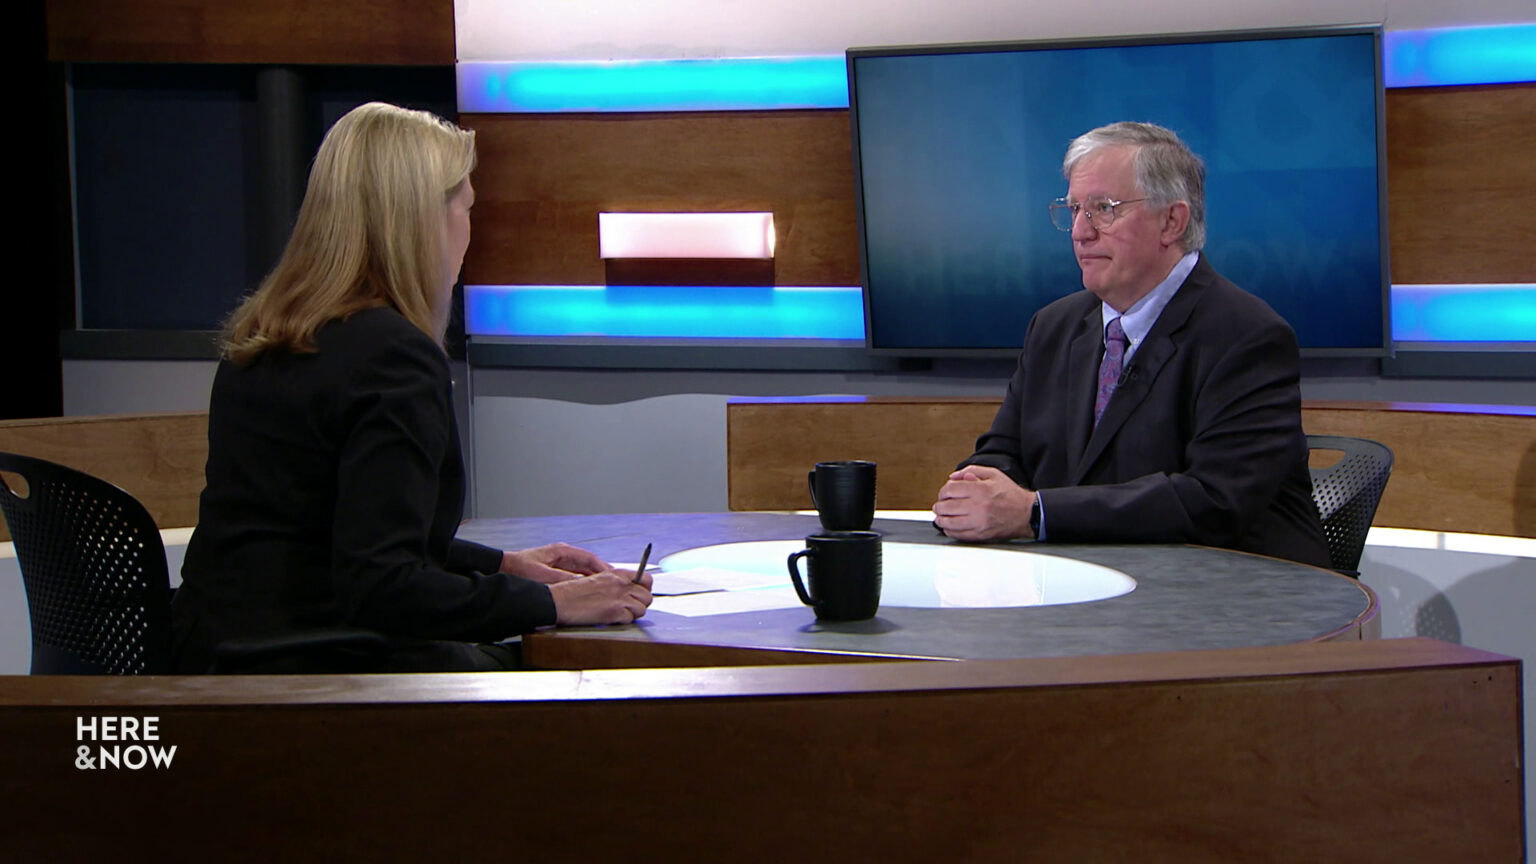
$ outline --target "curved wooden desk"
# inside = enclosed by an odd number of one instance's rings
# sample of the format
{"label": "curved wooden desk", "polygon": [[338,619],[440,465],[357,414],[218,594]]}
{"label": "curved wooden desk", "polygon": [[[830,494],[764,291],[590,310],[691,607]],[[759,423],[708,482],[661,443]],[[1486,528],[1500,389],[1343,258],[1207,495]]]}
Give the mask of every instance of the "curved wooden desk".
{"label": "curved wooden desk", "polygon": [[[1027,544],[1002,544],[992,547],[1088,561],[1121,571],[1138,580],[1137,589],[1120,597],[1073,605],[1006,608],[909,608],[884,604],[875,620],[822,624],[804,607],[691,618],[654,611],[633,626],[543,631],[525,638],[526,661],[540,668],[717,665],[905,659],[1000,659],[1100,655],[1277,645],[1358,637],[1377,613],[1376,598],[1366,586],[1330,571],[1264,557],[1206,547]],[[465,524],[459,536],[503,548],[521,548],[559,540],[586,547],[611,561],[634,561],[645,544],[654,543],[653,561],[686,549],[721,543],[801,538],[820,529],[816,517],[783,513],[726,513],[718,514],[644,514],[475,520]],[[878,519],[874,527],[891,543],[950,544],[927,523]]]}
{"label": "curved wooden desk", "polygon": [[[8,846],[19,860],[122,856],[264,861],[287,855],[403,860],[479,858],[515,849],[535,860],[822,861],[902,860],[1281,861],[1330,859],[1344,847],[1357,859],[1519,861],[1522,847],[1518,660],[1425,640],[1314,641],[1357,627],[1375,608],[1360,586],[1324,571],[1217,550],[1187,548],[1043,547],[1039,551],[1096,559],[1133,572],[1142,583],[1131,595],[1081,606],[1004,610],[883,609],[879,633],[818,629],[805,608],[701,621],[656,614],[637,626],[535,634],[529,649],[579,665],[629,665],[843,661],[836,648],[952,657],[986,644],[1100,656],[794,666],[338,676],[0,677],[0,803],[24,830]],[[661,555],[703,543],[803,536],[815,526],[813,517],[759,513],[488,520],[468,525],[464,535],[514,547],[565,538],[622,562],[652,541]],[[171,769],[81,770],[82,717],[155,717],[162,745],[179,748]],[[923,523],[879,523],[893,540],[941,542]],[[1308,642],[1204,651],[1153,652],[1155,637],[1185,647],[1273,641]],[[1010,615],[992,622],[923,621],[923,615]],[[572,814],[607,813],[596,830],[578,830]],[[939,642],[957,630],[979,628],[981,643]],[[176,830],[163,830],[166,801],[176,806]],[[777,633],[791,648],[763,647]]]}

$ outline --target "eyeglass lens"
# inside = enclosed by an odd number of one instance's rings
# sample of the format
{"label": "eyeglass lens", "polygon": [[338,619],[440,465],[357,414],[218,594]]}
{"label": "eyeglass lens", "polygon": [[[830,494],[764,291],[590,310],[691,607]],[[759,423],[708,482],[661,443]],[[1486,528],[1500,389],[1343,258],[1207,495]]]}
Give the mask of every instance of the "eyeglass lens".
{"label": "eyeglass lens", "polygon": [[1068,202],[1063,199],[1059,199],[1048,206],[1054,227],[1065,232],[1071,232],[1078,214],[1081,210],[1086,213],[1090,224],[1097,229],[1104,229],[1114,222],[1116,214],[1116,205],[1107,198],[1090,198],[1080,202]]}

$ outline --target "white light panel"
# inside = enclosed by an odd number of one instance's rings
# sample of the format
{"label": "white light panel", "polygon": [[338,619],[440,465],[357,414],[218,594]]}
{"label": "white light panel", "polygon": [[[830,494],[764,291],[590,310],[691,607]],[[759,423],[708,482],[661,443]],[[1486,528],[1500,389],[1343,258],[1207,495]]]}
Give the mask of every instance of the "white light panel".
{"label": "white light panel", "polygon": [[772,259],[774,252],[775,231],[772,212],[731,212],[727,213],[599,213],[599,253],[603,259],[687,258],[719,259]]}

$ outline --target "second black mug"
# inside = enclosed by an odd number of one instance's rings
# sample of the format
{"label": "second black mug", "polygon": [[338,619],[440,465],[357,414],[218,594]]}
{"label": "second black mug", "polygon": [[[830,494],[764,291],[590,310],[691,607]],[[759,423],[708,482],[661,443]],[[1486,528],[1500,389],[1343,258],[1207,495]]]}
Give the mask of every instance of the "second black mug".
{"label": "second black mug", "polygon": [[871,528],[875,508],[876,490],[876,462],[847,460],[820,462],[808,473],[808,484],[811,500],[818,513],[823,528],[828,531],[862,531]]}
{"label": "second black mug", "polygon": [[[866,531],[816,533],[805,538],[806,548],[791,554],[786,563],[797,593],[803,603],[813,608],[818,619],[837,621],[853,621],[869,619],[875,615],[879,606],[882,583],[882,547],[880,534]],[[807,572],[803,579],[797,564],[802,557],[807,563]]]}

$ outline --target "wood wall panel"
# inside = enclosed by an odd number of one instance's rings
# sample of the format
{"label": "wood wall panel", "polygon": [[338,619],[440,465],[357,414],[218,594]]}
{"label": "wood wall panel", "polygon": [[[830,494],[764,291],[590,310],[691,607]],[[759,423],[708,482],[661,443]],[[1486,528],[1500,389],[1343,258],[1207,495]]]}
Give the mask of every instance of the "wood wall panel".
{"label": "wood wall panel", "polygon": [[[1389,640],[1215,652],[967,663],[885,663],[777,668],[355,676],[10,677],[0,689],[0,796],[12,825],[6,851],[16,860],[181,860],[267,861],[286,858],[397,861],[464,860],[506,855],[537,861],[1446,861],[1517,862],[1522,854],[1519,660],[1425,640]],[[170,768],[80,770],[77,717],[156,716],[159,746],[178,748]]]}
{"label": "wood wall panel", "polygon": [[1444,409],[1365,403],[1336,403],[1314,402],[1303,405],[1304,426],[1309,433],[1364,437],[1383,443],[1394,451],[1394,467],[1373,525],[1529,537],[1536,537],[1536,415],[1460,413],[1451,405]]}
{"label": "wood wall panel", "polygon": [[[104,480],[125,489],[142,503],[161,529],[196,525],[208,448],[206,412],[175,412],[171,413],[0,421],[0,450],[59,463]],[[11,540],[6,527],[0,519],[0,543]]]}
{"label": "wood wall panel", "polygon": [[925,509],[931,506],[948,473],[974,450],[975,439],[988,429],[1002,399],[912,399],[878,398],[855,402],[770,402],[733,401],[727,404],[727,455],[728,507],[733,510],[793,510],[811,507],[805,473],[818,461],[858,459],[877,462],[877,507],[888,509]]}
{"label": "wood wall panel", "polygon": [[456,59],[453,4],[447,0],[131,0],[47,0],[48,57],[60,62],[452,65]]}
{"label": "wood wall panel", "polygon": [[[970,454],[976,437],[987,429],[1001,399],[877,399],[843,402],[732,402],[727,405],[728,505],[733,510],[789,510],[809,508],[804,474],[816,460],[867,459],[880,463],[876,504],[888,509],[927,509],[953,465]],[[1303,405],[1303,427],[1308,433],[1364,437],[1384,443],[1395,452],[1394,470],[1373,523],[1378,526],[1536,537],[1536,416],[1527,414],[1469,413],[1445,407],[1316,401]]]}
{"label": "wood wall panel", "polygon": [[781,285],[858,285],[850,137],[847,111],[776,111],[722,113],[571,115],[462,115],[460,123],[477,131],[480,165],[473,178],[477,194],[474,237],[464,266],[467,284],[604,284],[604,267],[598,256],[597,213],[604,211],[773,211],[778,237],[774,280]]}
{"label": "wood wall panel", "polygon": [[1536,257],[1531,250],[1536,227],[1536,121],[1536,84],[1394,89],[1386,92],[1386,123],[1392,280],[1399,284],[1429,283],[1536,282]]}

